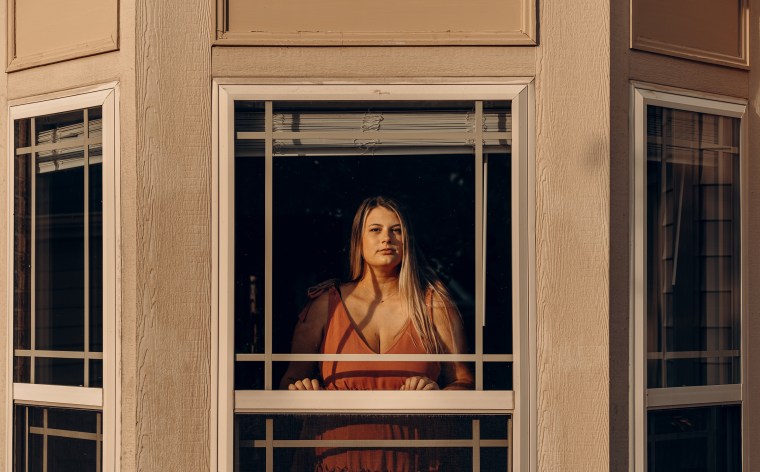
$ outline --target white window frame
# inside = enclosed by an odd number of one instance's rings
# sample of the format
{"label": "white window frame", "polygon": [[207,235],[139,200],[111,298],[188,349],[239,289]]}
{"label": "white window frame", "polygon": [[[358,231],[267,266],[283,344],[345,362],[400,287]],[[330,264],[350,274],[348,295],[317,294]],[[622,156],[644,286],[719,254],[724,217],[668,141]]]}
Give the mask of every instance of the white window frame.
{"label": "white window frame", "polygon": [[[632,82],[630,88],[631,118],[630,122],[631,188],[631,284],[630,288],[631,368],[630,376],[631,394],[631,414],[630,431],[631,469],[636,472],[645,472],[647,468],[647,414],[651,409],[693,407],[729,404],[739,404],[742,408],[742,470],[749,470],[748,457],[745,449],[747,434],[747,349],[746,309],[747,279],[747,198],[748,180],[746,146],[747,133],[746,100],[637,82]],[[648,105],[736,118],[740,119],[739,175],[740,193],[740,258],[742,262],[740,274],[740,340],[741,384],[647,389],[647,330],[646,321],[647,277],[646,178],[647,147],[646,124]]]}
{"label": "white window frame", "polygon": [[[231,471],[233,464],[233,430],[235,407],[240,411],[274,411],[289,412],[320,411],[313,408],[314,403],[325,405],[329,400],[330,410],[360,412],[394,411],[472,413],[489,408],[496,412],[513,414],[513,471],[536,470],[535,320],[534,315],[535,285],[534,281],[535,247],[534,151],[535,147],[534,89],[532,79],[522,79],[464,84],[424,83],[387,84],[383,83],[340,84],[264,83],[234,79],[216,79],[213,84],[213,111],[212,222],[214,230],[212,237],[212,312],[216,313],[212,327],[212,348],[214,358],[218,359],[213,372],[211,424],[216,426],[212,431],[211,471]],[[514,356],[513,354],[513,392],[416,392],[414,396],[399,392],[314,392],[307,398],[300,392],[266,390],[235,395],[233,381],[234,329],[232,265],[234,254],[232,241],[234,225],[234,178],[232,162],[234,158],[234,101],[239,100],[275,101],[288,100],[363,100],[374,101],[397,100],[508,100],[512,102],[513,125],[512,134],[514,159],[512,179],[513,240],[512,244]],[[316,395],[325,397],[315,402]]]}
{"label": "white window frame", "polygon": [[[15,404],[34,406],[79,408],[102,411],[102,471],[107,472],[119,471],[120,417],[120,382],[119,369],[120,351],[119,338],[120,298],[117,275],[120,267],[119,215],[119,199],[120,189],[119,87],[116,82],[78,90],[10,102],[7,117],[7,150],[8,162],[14,155],[14,120],[29,118],[102,106],[103,227],[103,388],[92,388],[37,384],[13,383],[13,265],[13,233],[8,233],[7,253],[8,267],[6,272],[7,312],[6,391],[9,395],[6,404],[6,470],[13,470],[13,408]],[[6,229],[14,229],[14,166],[10,163],[7,167],[6,180],[8,184]]]}

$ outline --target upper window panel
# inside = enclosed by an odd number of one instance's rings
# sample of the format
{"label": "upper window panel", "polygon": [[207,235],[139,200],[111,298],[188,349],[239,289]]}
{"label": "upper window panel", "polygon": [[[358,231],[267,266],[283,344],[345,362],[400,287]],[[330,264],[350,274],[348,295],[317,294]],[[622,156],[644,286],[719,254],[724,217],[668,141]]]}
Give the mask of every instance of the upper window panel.
{"label": "upper window panel", "polygon": [[218,0],[218,41],[224,44],[391,44],[395,45],[414,44],[510,44],[535,45],[535,0],[473,0],[466,2],[451,0],[416,0],[412,2],[393,0],[382,2],[349,2],[345,0],[274,2],[262,0]]}
{"label": "upper window panel", "polygon": [[723,65],[745,68],[749,66],[748,47],[748,0],[672,0],[665,2],[658,0],[632,0],[631,5],[632,24],[631,33],[631,47],[638,49]]}
{"label": "upper window panel", "polygon": [[12,71],[118,49],[118,0],[70,0],[63,2],[52,0],[37,0],[33,2],[8,2],[8,71]]}

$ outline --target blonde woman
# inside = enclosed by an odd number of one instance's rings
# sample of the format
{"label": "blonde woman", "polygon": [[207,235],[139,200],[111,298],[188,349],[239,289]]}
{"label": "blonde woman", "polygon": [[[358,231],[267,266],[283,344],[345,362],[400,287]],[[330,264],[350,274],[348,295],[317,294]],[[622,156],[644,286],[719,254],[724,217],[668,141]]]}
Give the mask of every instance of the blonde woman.
{"label": "blonde woman", "polygon": [[[413,234],[406,216],[397,201],[379,196],[366,199],[357,210],[353,221],[350,252],[350,282],[341,284],[333,279],[310,289],[310,301],[299,317],[292,343],[292,353],[360,354],[452,354],[465,352],[463,327],[459,312],[436,275],[429,269],[416,249]],[[473,389],[473,378],[470,368],[463,362],[397,361],[340,361],[292,362],[281,382],[281,388],[292,390],[412,390]],[[369,449],[317,448],[307,467],[299,460],[300,470],[320,470],[360,471],[371,470],[395,471],[439,470],[440,459],[437,453],[401,448]],[[361,418],[340,418],[320,417],[304,424],[303,437],[328,440],[363,439],[418,439],[426,435],[424,426],[409,418],[367,421]]]}

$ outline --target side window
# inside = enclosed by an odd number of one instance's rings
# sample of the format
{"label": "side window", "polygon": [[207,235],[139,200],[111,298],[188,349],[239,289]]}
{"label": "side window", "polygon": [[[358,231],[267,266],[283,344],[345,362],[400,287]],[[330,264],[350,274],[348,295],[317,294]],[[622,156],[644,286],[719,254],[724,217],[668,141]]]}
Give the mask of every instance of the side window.
{"label": "side window", "polygon": [[674,96],[672,101],[651,98],[647,91],[637,91],[638,105],[635,112],[642,113],[643,125],[638,128],[636,204],[640,210],[636,235],[637,261],[636,281],[643,289],[643,296],[636,299],[638,385],[643,401],[636,425],[639,430],[640,450],[638,470],[659,471],[686,470],[741,471],[743,361],[741,335],[742,331],[741,158],[740,149],[743,106]]}
{"label": "side window", "polygon": [[13,330],[12,372],[13,400],[12,470],[21,471],[76,466],[77,470],[113,470],[115,396],[114,283],[115,240],[114,235],[114,90],[108,90],[70,98],[11,108],[14,136],[12,151],[13,193]]}
{"label": "side window", "polygon": [[[347,88],[328,91],[321,86],[285,92],[251,87],[251,91],[221,90],[232,122],[220,127],[220,295],[220,317],[220,469],[259,470],[375,469],[381,463],[403,463],[427,470],[478,470],[482,460],[502,470],[511,469],[517,416],[514,399],[520,383],[520,345],[514,337],[524,323],[513,280],[524,268],[511,256],[519,240],[522,198],[516,188],[524,166],[513,121],[515,105],[527,95],[493,88],[483,97],[464,88],[444,99],[420,87],[404,94],[389,86],[393,98],[377,99],[377,91]],[[372,313],[391,318],[379,299],[368,307],[352,304],[351,294],[360,289],[354,234],[368,220],[356,211],[367,198],[381,196],[401,206],[387,206],[399,219],[404,250],[419,249],[417,264],[443,286],[444,299],[426,289],[420,301],[449,315],[443,325],[435,325],[438,338],[455,340],[440,350],[426,346],[413,317],[394,325],[388,345],[368,336]],[[441,391],[402,392],[406,379],[424,376]],[[320,391],[304,392],[287,390],[308,377]],[[402,274],[407,258],[396,267]]]}

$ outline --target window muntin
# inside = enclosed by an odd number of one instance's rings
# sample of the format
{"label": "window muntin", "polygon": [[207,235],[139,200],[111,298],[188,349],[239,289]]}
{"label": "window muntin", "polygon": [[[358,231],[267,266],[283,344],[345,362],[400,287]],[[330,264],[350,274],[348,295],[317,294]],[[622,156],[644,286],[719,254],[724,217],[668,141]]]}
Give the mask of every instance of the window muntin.
{"label": "window muntin", "polygon": [[663,448],[672,448],[675,455],[697,450],[680,465],[692,463],[699,456],[699,470],[740,470],[742,427],[742,379],[747,367],[743,365],[741,235],[742,196],[741,121],[745,111],[744,105],[634,88],[635,118],[634,123],[635,137],[634,276],[633,294],[635,338],[634,430],[636,470],[672,470],[673,463],[662,453]]}
{"label": "window muntin", "polygon": [[[8,391],[12,393],[12,401],[8,403],[8,417],[13,419],[13,434],[8,435],[7,470],[24,470],[25,464],[45,470],[45,456],[50,467],[68,467],[86,457],[82,467],[94,470],[114,470],[116,453],[116,360],[115,356],[116,284],[115,191],[116,182],[116,93],[113,85],[94,92],[10,107],[14,136],[8,153],[14,158],[8,181],[12,182],[13,215],[9,227],[13,230],[11,288],[9,327],[14,334],[8,350]],[[69,418],[64,426],[50,425],[46,431],[43,419],[49,416],[53,423],[64,417]],[[79,437],[86,432],[94,437]]]}
{"label": "window muntin", "polygon": [[[524,86],[395,86],[384,87],[344,86],[226,86],[219,86],[219,176],[219,259],[220,352],[219,467],[226,468],[235,464],[233,424],[259,412],[303,413],[314,414],[321,411],[365,413],[484,412],[509,412],[518,438],[521,432],[527,433],[529,404],[527,363],[521,370],[517,359],[528,359],[527,349],[530,332],[527,321],[528,257],[510,257],[518,247],[528,248],[527,177],[527,128],[526,122],[505,134],[512,127],[509,109],[485,131],[482,111],[491,112],[490,104],[515,110],[527,121],[528,88]],[[477,364],[478,391],[417,392],[412,395],[390,391],[363,391],[299,392],[277,391],[276,364],[302,358],[287,351],[266,353],[266,346],[274,344],[271,314],[274,290],[258,275],[238,270],[235,264],[245,258],[256,259],[255,251],[237,250],[237,238],[263,246],[257,261],[264,280],[272,277],[277,242],[275,221],[277,184],[275,179],[278,161],[307,166],[303,161],[340,161],[393,159],[403,144],[408,160],[430,158],[444,149],[462,159],[472,159],[474,180],[473,229],[474,293],[481,303],[471,302],[476,320],[470,327],[476,340],[466,354],[440,356],[443,360],[459,359]],[[461,130],[448,130],[433,136],[396,129],[387,135],[375,135],[371,105],[386,106],[386,102],[403,102],[431,110],[445,102],[469,103],[472,124]],[[276,137],[275,124],[288,122],[274,118],[276,111],[296,105],[311,102],[304,110],[324,112],[326,105],[350,106],[350,102],[361,105],[363,121],[352,130],[335,130],[328,143],[301,127],[305,120],[298,120],[298,130],[280,128]],[[504,283],[511,297],[488,309],[493,316],[492,326],[502,317],[500,329],[509,330],[507,343],[484,343],[483,331],[474,328],[483,322],[485,299],[504,293]],[[266,188],[262,196],[241,198],[236,186]],[[488,253],[483,245],[488,238],[506,246],[508,251]],[[239,230],[239,214],[266,224]],[[235,310],[241,308],[246,315],[256,314],[262,320],[258,323],[236,319]],[[518,463],[526,463],[528,439],[515,452]],[[495,179],[508,179],[506,188],[486,185],[489,171]],[[503,283],[488,287],[484,284],[486,270],[494,280],[502,276]],[[514,392],[523,392],[522,411],[514,410]],[[501,219],[500,224],[493,224],[494,236],[487,237],[487,219]],[[361,355],[362,360],[385,361],[384,355]],[[506,165],[488,167],[496,158],[506,160]],[[308,357],[325,360],[342,355],[312,355]],[[492,201],[502,200],[499,205],[484,205],[486,193]],[[303,297],[303,287],[293,287],[294,296]],[[342,210],[352,216],[357,202]],[[525,274],[527,280],[511,279],[513,273]],[[247,333],[242,337],[234,330],[242,325]],[[497,269],[500,264],[512,265],[500,274]],[[512,339],[512,333],[522,333],[523,338]],[[484,149],[492,153],[485,159]],[[241,373],[248,378],[240,382]]]}

